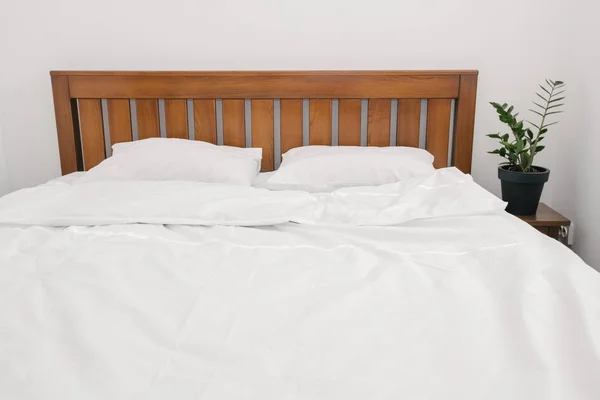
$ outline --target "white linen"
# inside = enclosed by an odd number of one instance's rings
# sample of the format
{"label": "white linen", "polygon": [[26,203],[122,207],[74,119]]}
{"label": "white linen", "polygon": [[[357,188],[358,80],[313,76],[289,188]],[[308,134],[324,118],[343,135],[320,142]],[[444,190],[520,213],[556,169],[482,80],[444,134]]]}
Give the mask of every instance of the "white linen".
{"label": "white linen", "polygon": [[262,148],[237,148],[225,146],[219,146],[204,142],[182,139],[151,138],[134,142],[120,143],[113,146],[114,154],[91,169],[75,183],[77,184],[98,181],[116,180],[127,181],[141,180],[160,181],[177,180],[216,183],[225,183],[250,186],[260,169],[262,154]]}
{"label": "white linen", "polygon": [[303,210],[317,200],[307,193],[297,192],[273,192],[244,186],[213,184],[183,181],[156,182],[152,181],[100,181],[81,184],[50,184],[15,192],[0,199],[0,223],[59,226],[80,225],[101,225],[135,223],[179,224],[200,225],[270,225],[287,222],[294,216],[304,215]]}
{"label": "white linen", "polygon": [[434,171],[432,155],[423,149],[408,147],[365,147],[343,146],[307,146],[292,149],[284,154],[281,166],[267,182],[267,188],[274,190],[300,190],[312,192],[327,192],[344,187],[381,185],[428,175]]}
{"label": "white linen", "polygon": [[[86,174],[82,171],[78,171],[69,174],[58,177],[48,182],[61,182],[70,184],[74,183]],[[266,183],[269,178],[275,173],[273,172],[259,172],[253,181],[251,186],[258,188],[266,188]]]}
{"label": "white linen", "polygon": [[19,191],[0,199],[0,223],[59,226],[78,225],[102,225],[132,223],[182,224],[195,225],[238,225],[247,226],[270,225],[288,222],[369,225],[393,225],[415,219],[478,214],[503,210],[506,204],[475,184],[470,177],[453,168],[439,169],[430,176],[382,186],[346,189],[329,194],[318,195],[297,191],[272,191],[232,185],[211,184],[183,181],[156,182],[152,181],[104,181],[70,185],[57,182]]}
{"label": "white linen", "polygon": [[252,186],[256,188],[266,189],[267,187],[267,182],[270,177],[274,174],[274,170],[269,172],[259,172],[258,174],[252,183]]}
{"label": "white linen", "polygon": [[[93,200],[91,186],[55,183],[0,198],[0,394],[1,399],[349,399],[424,399],[465,400],[597,399],[600,384],[600,276],[565,247],[504,212],[468,178],[454,170],[440,170],[426,182],[348,189],[324,196],[293,192],[275,193],[247,187],[235,196],[229,186],[160,181],[141,189],[137,205],[144,210],[130,217],[119,214],[133,203],[133,192],[120,196],[106,190],[104,200]],[[254,222],[276,215],[308,220],[309,224],[286,223],[262,227],[137,224],[134,220],[152,213],[159,222],[187,212],[190,218],[224,222],[241,206]],[[124,218],[121,224],[86,226],[91,217],[82,213],[94,212],[91,218]],[[381,222],[397,212],[405,215],[403,223],[393,226],[358,226]],[[39,225],[66,214],[75,219],[65,228]],[[232,200],[215,211],[196,209],[217,207],[220,203],[211,201],[227,192]],[[423,208],[403,208],[402,201],[422,197]],[[188,195],[201,196],[200,206],[182,201]],[[159,188],[176,191],[159,201]],[[476,209],[473,195],[487,204]],[[70,213],[78,196],[83,205]],[[243,206],[244,197],[255,205]],[[7,225],[18,217],[20,225]],[[64,210],[49,205],[63,204]]]}
{"label": "white linen", "polygon": [[85,171],[77,171],[64,175],[60,176],[47,182],[48,184],[53,183],[60,183],[73,184],[76,182],[85,175]]}

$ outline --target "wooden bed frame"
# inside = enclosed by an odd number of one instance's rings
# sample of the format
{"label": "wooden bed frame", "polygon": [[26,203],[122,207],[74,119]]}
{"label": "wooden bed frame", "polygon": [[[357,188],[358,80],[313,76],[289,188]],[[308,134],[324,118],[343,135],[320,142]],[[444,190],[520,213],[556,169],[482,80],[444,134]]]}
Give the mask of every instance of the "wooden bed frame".
{"label": "wooden bed frame", "polygon": [[[380,146],[399,145],[417,147],[425,141],[424,147],[435,156],[435,167],[454,165],[465,173],[470,173],[471,165],[477,79],[477,71],[342,71],[210,72],[52,71],[51,75],[62,172],[66,174],[79,170],[88,170],[106,158],[113,143],[152,137],[187,138],[234,146],[263,148],[262,171],[277,169],[281,154],[291,148],[306,145],[357,145]],[[422,131],[426,132],[425,140],[419,138]],[[422,104],[426,104],[426,113],[422,111]]]}

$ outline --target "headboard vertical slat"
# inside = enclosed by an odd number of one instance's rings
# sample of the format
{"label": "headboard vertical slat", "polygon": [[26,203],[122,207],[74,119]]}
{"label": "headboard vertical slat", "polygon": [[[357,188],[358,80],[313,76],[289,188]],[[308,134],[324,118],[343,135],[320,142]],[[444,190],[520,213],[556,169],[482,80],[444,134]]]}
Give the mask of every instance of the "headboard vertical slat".
{"label": "headboard vertical slat", "polygon": [[198,140],[208,142],[213,144],[217,144],[216,112],[215,100],[194,100],[194,129],[195,139]]}
{"label": "headboard vertical slat", "polygon": [[237,99],[222,100],[223,137],[223,144],[230,146],[245,147],[246,142],[245,135],[245,101]]}
{"label": "headboard vertical slat", "polygon": [[331,145],[332,141],[332,105],[330,99],[319,99],[317,100],[310,100],[309,107],[309,141],[310,145]]}
{"label": "headboard vertical slat", "polygon": [[400,99],[398,102],[398,110],[396,139],[396,143],[398,146],[419,147],[420,126],[421,108],[421,99]]}
{"label": "headboard vertical slat", "polygon": [[108,99],[107,102],[111,145],[122,142],[127,142],[132,140],[132,130],[130,108],[129,100],[119,99]]}
{"label": "headboard vertical slat", "polygon": [[477,74],[468,75],[463,74],[460,76],[459,93],[455,108],[456,108],[454,138],[453,148],[454,152],[453,163],[457,168],[466,173],[471,173],[473,141],[476,104],[477,80]]}
{"label": "headboard vertical slat", "polygon": [[280,141],[281,147],[280,152],[283,154],[292,148],[301,147],[303,143],[303,101],[300,99],[282,99],[280,102]]}
{"label": "headboard vertical slat", "polygon": [[83,153],[84,169],[89,170],[101,162],[106,158],[105,148],[105,138],[104,134],[102,112],[100,99],[79,99],[79,115],[81,136]]}
{"label": "headboard vertical slat", "polygon": [[178,99],[174,100],[165,100],[166,137],[171,138],[175,138],[188,139],[188,134],[187,104],[186,100],[182,100]]}
{"label": "headboard vertical slat", "polygon": [[143,139],[156,137],[160,137],[158,102],[156,99],[136,99],[136,113],[138,132],[138,139]]}
{"label": "headboard vertical slat", "polygon": [[451,99],[432,99],[428,101],[427,118],[426,150],[435,156],[434,167],[439,168],[447,167],[448,161],[448,152],[450,127]]}
{"label": "headboard vertical slat", "polygon": [[263,149],[262,158],[262,172],[274,170],[274,109],[273,100],[262,100],[252,100],[251,105],[252,109],[251,113],[252,137],[252,147],[259,147]]}
{"label": "headboard vertical slat", "polygon": [[368,108],[367,140],[367,146],[390,146],[390,138],[389,131],[390,127],[391,105],[391,100],[387,99],[369,99]]}
{"label": "headboard vertical slat", "polygon": [[51,75],[56,124],[58,135],[58,143],[60,156],[61,170],[63,175],[77,171],[82,164],[81,157],[81,151],[77,148],[75,134],[76,136],[75,121],[71,104],[71,99],[69,85],[69,79],[67,75]]}
{"label": "headboard vertical slat", "polygon": [[360,146],[361,134],[361,99],[340,99],[338,107],[338,145],[353,146]]}

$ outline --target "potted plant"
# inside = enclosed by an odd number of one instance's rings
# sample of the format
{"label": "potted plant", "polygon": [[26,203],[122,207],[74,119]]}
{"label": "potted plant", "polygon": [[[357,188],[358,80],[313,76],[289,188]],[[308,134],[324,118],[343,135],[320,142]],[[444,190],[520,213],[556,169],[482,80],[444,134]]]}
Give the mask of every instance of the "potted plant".
{"label": "potted plant", "polygon": [[[518,113],[514,113],[514,107],[507,104],[490,103],[495,109],[498,114],[500,121],[507,125],[511,133],[500,133],[490,134],[486,136],[499,140],[501,147],[488,153],[497,154],[507,160],[498,166],[498,176],[501,180],[502,198],[508,203],[506,211],[515,215],[531,215],[536,213],[544,185],[549,177],[549,169],[534,165],[534,157],[546,147],[540,144],[544,139],[549,127],[559,122],[557,121],[549,121],[549,117],[562,112],[561,108],[563,105],[565,86],[563,82],[546,79],[546,85],[540,85],[542,92],[536,94],[540,100],[532,102],[536,106],[529,110],[541,119],[538,123],[518,119]],[[526,128],[525,122],[531,126]]]}

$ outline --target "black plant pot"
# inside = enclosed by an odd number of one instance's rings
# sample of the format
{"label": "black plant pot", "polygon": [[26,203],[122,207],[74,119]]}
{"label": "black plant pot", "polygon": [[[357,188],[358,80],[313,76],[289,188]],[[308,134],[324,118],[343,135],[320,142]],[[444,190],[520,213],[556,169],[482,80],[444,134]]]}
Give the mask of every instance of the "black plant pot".
{"label": "black plant pot", "polygon": [[527,173],[521,172],[510,171],[506,165],[498,166],[498,176],[501,181],[502,195],[502,199],[508,203],[506,211],[514,215],[532,215],[536,213],[545,182],[547,182],[549,177],[549,169],[534,166],[536,172]]}

